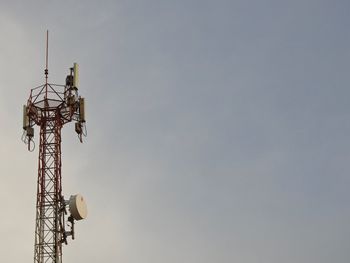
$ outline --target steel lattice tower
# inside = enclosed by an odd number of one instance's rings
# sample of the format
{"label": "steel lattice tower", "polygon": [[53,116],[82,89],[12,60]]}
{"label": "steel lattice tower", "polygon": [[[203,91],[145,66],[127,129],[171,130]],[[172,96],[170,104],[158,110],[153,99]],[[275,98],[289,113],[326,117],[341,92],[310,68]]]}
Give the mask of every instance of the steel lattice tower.
{"label": "steel lattice tower", "polygon": [[[38,125],[40,128],[40,137],[38,167],[36,211],[35,241],[34,252],[34,263],[41,263],[51,262],[58,263],[62,263],[62,243],[67,243],[67,236],[71,235],[74,240],[74,220],[85,219],[86,211],[82,214],[79,205],[76,212],[71,205],[76,201],[73,195],[69,201],[64,200],[62,193],[61,158],[61,131],[64,125],[72,121],[76,121],[75,128],[81,141],[85,126],[84,107],[84,99],[78,96],[77,81],[77,63],[70,70],[70,75],[67,76],[65,85],[48,84],[48,71],[47,67],[48,61],[48,48],[46,48],[46,55],[45,84],[31,90],[27,105],[24,106],[23,118],[24,138],[25,142],[28,143],[28,149],[32,152],[34,143],[33,139],[34,135],[34,131],[33,126]],[[66,206],[69,206],[71,214],[65,222]],[[65,231],[66,224],[70,223],[71,231]],[[83,203],[83,199],[80,195],[78,202]],[[48,42],[48,32],[47,34],[47,44]]]}

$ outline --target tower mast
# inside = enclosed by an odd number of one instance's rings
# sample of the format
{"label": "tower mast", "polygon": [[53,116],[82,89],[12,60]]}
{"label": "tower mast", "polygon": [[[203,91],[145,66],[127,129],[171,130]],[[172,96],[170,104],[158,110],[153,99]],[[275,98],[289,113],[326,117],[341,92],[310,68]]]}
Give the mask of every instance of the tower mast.
{"label": "tower mast", "polygon": [[[79,220],[86,217],[86,206],[83,198],[79,195],[71,196],[70,200],[65,200],[62,194],[61,153],[61,131],[64,125],[72,121],[76,122],[75,127],[81,141],[84,134],[85,123],[84,104],[85,100],[78,95],[77,79],[78,75],[78,68],[75,62],[74,67],[70,69],[70,74],[67,76],[65,85],[52,84],[48,83],[48,30],[46,36],[46,55],[45,84],[32,89],[27,104],[23,108],[23,116],[24,142],[28,144],[28,150],[34,151],[34,126],[38,125],[40,129],[38,166],[35,234],[34,257],[34,263],[45,263],[47,262],[62,263],[62,244],[67,242],[67,238],[70,234],[74,240],[74,220]],[[68,206],[71,213],[66,222],[66,206]],[[66,231],[67,222],[71,228],[70,231]]]}

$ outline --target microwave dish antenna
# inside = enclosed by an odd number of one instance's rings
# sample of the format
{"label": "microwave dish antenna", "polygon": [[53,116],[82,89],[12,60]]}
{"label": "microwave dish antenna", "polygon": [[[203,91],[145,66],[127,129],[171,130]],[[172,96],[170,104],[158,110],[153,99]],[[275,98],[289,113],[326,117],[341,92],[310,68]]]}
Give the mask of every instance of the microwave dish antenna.
{"label": "microwave dish antenna", "polygon": [[69,210],[71,214],[75,220],[81,220],[86,218],[87,216],[87,206],[84,198],[79,194],[75,195],[72,195],[69,200]]}

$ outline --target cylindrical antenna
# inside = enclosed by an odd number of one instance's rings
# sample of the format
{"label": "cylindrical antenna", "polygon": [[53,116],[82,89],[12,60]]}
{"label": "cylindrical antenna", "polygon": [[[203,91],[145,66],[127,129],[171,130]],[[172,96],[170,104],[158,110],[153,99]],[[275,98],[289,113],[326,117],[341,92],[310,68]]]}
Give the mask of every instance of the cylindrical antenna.
{"label": "cylindrical antenna", "polygon": [[48,73],[48,43],[49,33],[47,29],[46,40],[46,62],[45,75],[46,81],[47,83]]}

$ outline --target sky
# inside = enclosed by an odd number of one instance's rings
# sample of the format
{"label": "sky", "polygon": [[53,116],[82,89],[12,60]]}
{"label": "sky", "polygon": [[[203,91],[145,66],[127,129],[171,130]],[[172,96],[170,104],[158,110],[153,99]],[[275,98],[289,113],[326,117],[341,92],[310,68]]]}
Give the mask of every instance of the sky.
{"label": "sky", "polygon": [[[1,136],[0,197],[3,202],[0,222],[0,262],[29,262],[33,259],[38,148],[29,153],[22,141],[22,106],[28,100],[30,89],[44,83],[46,29],[49,29],[49,82],[63,85],[71,65],[77,61],[80,66],[80,94],[86,98],[86,114],[88,135],[83,144],[78,143],[73,124],[67,124],[62,131],[62,162],[63,192],[66,197],[80,192],[87,201],[89,213],[87,219],[76,224],[76,239],[63,248],[63,262],[180,263],[232,263],[311,263],[348,262],[350,255],[349,201],[350,165],[350,73],[350,2],[343,0],[215,0],[175,0],[53,1],[0,1],[0,104]],[[35,128],[37,146],[39,130]]]}

